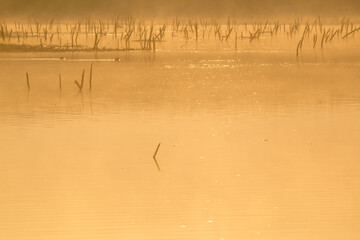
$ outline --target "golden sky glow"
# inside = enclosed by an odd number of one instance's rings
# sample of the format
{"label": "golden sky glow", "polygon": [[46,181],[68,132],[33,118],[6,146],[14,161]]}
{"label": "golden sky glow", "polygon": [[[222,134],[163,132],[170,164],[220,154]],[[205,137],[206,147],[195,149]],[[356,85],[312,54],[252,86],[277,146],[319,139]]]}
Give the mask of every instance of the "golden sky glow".
{"label": "golden sky glow", "polygon": [[186,0],[178,1],[156,0],[149,1],[147,0],[79,0],[75,1],[69,0],[2,0],[1,3],[0,13],[6,16],[23,15],[39,16],[44,15],[55,15],[56,17],[67,16],[81,16],[94,14],[111,15],[137,14],[154,16],[175,15],[224,16],[233,15],[250,17],[248,16],[258,15],[274,16],[286,14],[299,15],[357,15],[360,11],[360,1],[354,0],[316,0],[312,1],[290,0],[280,0],[276,1],[264,0],[247,1],[243,0]]}

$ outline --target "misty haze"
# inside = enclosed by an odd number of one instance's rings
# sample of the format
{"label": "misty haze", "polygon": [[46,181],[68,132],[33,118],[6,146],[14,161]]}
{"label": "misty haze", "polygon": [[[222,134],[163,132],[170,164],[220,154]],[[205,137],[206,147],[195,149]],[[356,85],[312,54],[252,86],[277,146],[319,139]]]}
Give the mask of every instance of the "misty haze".
{"label": "misty haze", "polygon": [[55,16],[61,18],[67,18],[71,17],[75,18],[92,16],[93,17],[116,17],[119,15],[133,15],[151,17],[159,17],[163,16],[170,17],[180,16],[225,17],[230,16],[237,17],[269,17],[310,15],[315,16],[319,15],[332,17],[335,16],[358,16],[360,9],[360,2],[355,0],[315,0],[311,1],[291,0],[257,0],[253,1],[241,0],[184,0],[180,1],[158,0],[67,0],[6,0],[2,0],[0,12],[7,17],[17,16],[30,17]]}
{"label": "misty haze", "polygon": [[279,1],[259,0],[185,0],[181,1],[111,0],[31,0],[0,0],[0,239],[9,240],[119,240],[185,240],[251,240],[360,239],[360,90],[360,2],[348,0]]}

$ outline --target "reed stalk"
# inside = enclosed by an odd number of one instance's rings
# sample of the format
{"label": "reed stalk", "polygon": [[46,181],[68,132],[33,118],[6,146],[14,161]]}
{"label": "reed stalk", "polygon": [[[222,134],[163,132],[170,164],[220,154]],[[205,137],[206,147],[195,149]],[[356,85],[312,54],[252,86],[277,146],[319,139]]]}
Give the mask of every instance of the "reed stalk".
{"label": "reed stalk", "polygon": [[28,73],[26,71],[26,75],[27,87],[29,91],[30,89],[30,82]]}
{"label": "reed stalk", "polygon": [[237,31],[235,34],[235,49],[237,52],[237,37],[238,39],[237,35]]}
{"label": "reed stalk", "polygon": [[62,88],[62,83],[61,74],[59,74],[59,89],[61,92]]}
{"label": "reed stalk", "polygon": [[83,86],[84,81],[85,69],[83,69],[81,81],[81,84],[78,84],[80,83],[76,80],[75,79],[75,83],[79,89],[80,92],[82,92]]}
{"label": "reed stalk", "polygon": [[317,47],[316,46],[317,40],[317,34],[314,34],[313,39],[313,48]]}
{"label": "reed stalk", "polygon": [[360,27],[359,27],[355,29],[343,36],[343,40],[344,39],[351,35],[352,34],[353,34],[358,31],[360,30]]}
{"label": "reed stalk", "polygon": [[303,37],[299,42],[297,46],[296,53],[297,58],[299,54],[299,50],[301,50],[303,41]]}
{"label": "reed stalk", "polygon": [[92,89],[92,75],[93,67],[93,63],[91,63],[90,72],[89,82],[90,88],[90,92]]}

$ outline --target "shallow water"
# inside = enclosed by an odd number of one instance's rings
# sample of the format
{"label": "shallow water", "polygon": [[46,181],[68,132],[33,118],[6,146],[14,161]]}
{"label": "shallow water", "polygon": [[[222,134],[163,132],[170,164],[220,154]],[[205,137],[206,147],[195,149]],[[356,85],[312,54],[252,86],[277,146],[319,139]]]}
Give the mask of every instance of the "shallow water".
{"label": "shallow water", "polygon": [[[293,51],[198,52],[194,51],[143,53],[68,53],[65,60],[60,60],[60,53],[1,53],[0,61],[0,239],[238,239],[360,239],[360,164],[359,160],[360,124],[360,77],[358,52],[339,55],[335,50],[295,60]],[[82,69],[86,70],[84,91],[79,93],[73,80],[80,80]],[[93,89],[89,91],[89,69],[93,61]],[[160,173],[152,157],[157,146],[161,142],[157,157]],[[27,92],[25,72],[29,72],[31,89]],[[62,90],[59,92],[58,73],[62,74]],[[116,55],[121,62],[112,61]]]}

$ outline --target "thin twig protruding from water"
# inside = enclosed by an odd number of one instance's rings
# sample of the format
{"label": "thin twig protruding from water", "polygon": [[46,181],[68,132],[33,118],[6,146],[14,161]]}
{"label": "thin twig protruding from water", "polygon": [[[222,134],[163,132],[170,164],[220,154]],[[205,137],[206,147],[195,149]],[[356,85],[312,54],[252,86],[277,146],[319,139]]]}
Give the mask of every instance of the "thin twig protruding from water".
{"label": "thin twig protruding from water", "polygon": [[161,172],[160,167],[157,161],[156,156],[158,151],[160,147],[160,144],[162,143],[159,143],[153,156],[154,161],[160,173],[160,170]]}
{"label": "thin twig protruding from water", "polygon": [[78,87],[80,92],[82,92],[84,80],[85,69],[84,68],[82,75],[81,84],[78,84],[80,83],[76,80],[75,79],[75,83]]}
{"label": "thin twig protruding from water", "polygon": [[59,86],[60,92],[62,89],[62,83],[61,74],[59,74]]}
{"label": "thin twig protruding from water", "polygon": [[92,77],[93,63],[91,63],[90,72],[90,77],[89,81],[90,87],[90,92],[92,88]]}
{"label": "thin twig protruding from water", "polygon": [[83,87],[84,79],[85,69],[83,69],[82,75],[81,86],[81,90]]}
{"label": "thin twig protruding from water", "polygon": [[79,91],[83,90],[81,89],[81,85],[79,84],[77,80],[75,80],[75,83],[79,89]]}
{"label": "thin twig protruding from water", "polygon": [[30,89],[30,85],[29,76],[27,72],[26,73],[27,85],[29,91]]}

